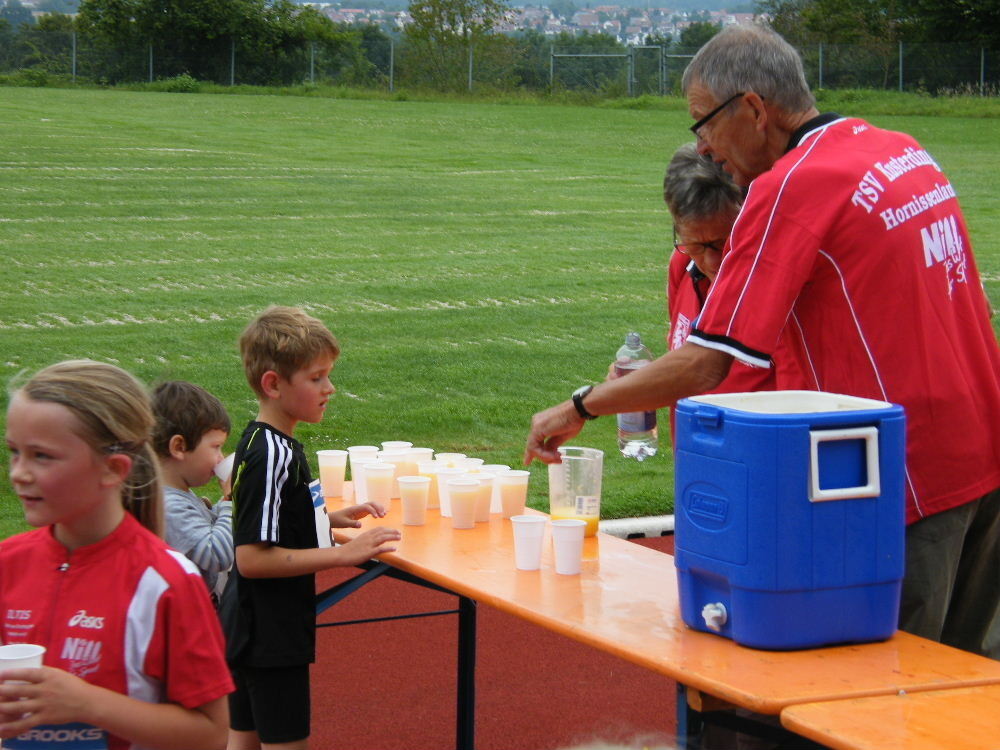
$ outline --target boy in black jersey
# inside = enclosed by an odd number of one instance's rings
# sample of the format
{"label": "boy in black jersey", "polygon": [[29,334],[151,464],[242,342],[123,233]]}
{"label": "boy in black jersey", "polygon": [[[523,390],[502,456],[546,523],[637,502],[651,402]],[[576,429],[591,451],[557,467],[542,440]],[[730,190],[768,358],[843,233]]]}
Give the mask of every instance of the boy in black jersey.
{"label": "boy in black jersey", "polygon": [[[302,445],[291,436],[298,422],[321,422],[328,399],[336,391],[328,378],[340,351],[336,340],[320,321],[295,308],[272,306],[250,323],[239,338],[245,374],[259,401],[259,416],[246,427],[236,450],[232,480],[234,519],[235,564],[223,596],[220,612],[227,641],[227,658],[238,689],[230,697],[230,750],[255,750],[261,747],[306,748],[310,727],[309,664],[315,660],[315,572],[336,566],[354,565],[395,548],[390,544],[401,537],[397,531],[379,526],[340,546],[319,548],[310,487],[311,475]],[[375,502],[344,508],[329,514],[332,527],[360,527],[359,519],[369,515],[382,517],[386,510]]]}

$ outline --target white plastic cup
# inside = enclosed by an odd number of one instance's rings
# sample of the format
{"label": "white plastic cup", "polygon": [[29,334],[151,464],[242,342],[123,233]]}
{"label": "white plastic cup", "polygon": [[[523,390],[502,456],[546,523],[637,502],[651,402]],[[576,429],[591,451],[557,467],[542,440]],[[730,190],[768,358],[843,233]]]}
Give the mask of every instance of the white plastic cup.
{"label": "white plastic cup", "polygon": [[470,457],[466,457],[456,461],[456,465],[467,470],[479,470],[485,462],[485,460],[481,458]]}
{"label": "white plastic cup", "polygon": [[432,448],[424,447],[411,447],[408,452],[411,459],[416,463],[424,462],[433,460],[434,455],[434,451]]}
{"label": "white plastic cup", "polygon": [[232,453],[216,465],[213,470],[215,474],[221,482],[227,481],[231,475],[234,463],[235,453]]}
{"label": "white plastic cup", "polygon": [[434,461],[422,461],[417,463],[418,475],[430,478],[427,507],[429,509],[436,509],[440,507],[439,492],[439,486],[437,473],[439,466],[438,462]]}
{"label": "white plastic cup", "polygon": [[462,453],[437,453],[435,457],[438,462],[442,463],[443,466],[447,468],[453,468],[458,465],[456,462],[466,457],[466,455]]}
{"label": "white plastic cup", "polygon": [[528,515],[516,515],[511,518],[514,536],[515,560],[515,567],[520,570],[538,570],[541,566],[541,561],[546,519],[544,516]]}
{"label": "white plastic cup", "polygon": [[471,529],[475,527],[476,519],[476,505],[480,485],[476,479],[460,477],[447,480],[448,495],[450,500],[452,516],[452,526],[456,529]]}
{"label": "white plastic cup", "polygon": [[[40,668],[43,664],[43,657],[46,651],[44,646],[33,644],[9,644],[0,646],[0,671],[30,668]],[[22,680],[6,680],[5,682],[16,684],[27,684]]]}
{"label": "white plastic cup", "polygon": [[375,462],[362,465],[363,469],[368,501],[381,503],[388,509],[391,501],[393,484],[396,468],[393,464],[385,462]]}
{"label": "white plastic cup", "polygon": [[348,452],[344,450],[319,450],[317,454],[320,477],[320,483],[324,498],[328,500],[343,500],[343,488]]}
{"label": "white plastic cup", "polygon": [[474,474],[468,474],[465,476],[478,482],[478,487],[475,508],[475,523],[489,522],[490,507],[492,496],[492,492],[495,478],[493,474],[483,472],[479,472]]}
{"label": "white plastic cup", "polygon": [[426,521],[426,514],[429,490],[432,478],[424,476],[403,476],[398,479],[401,497],[403,520],[403,524],[414,526],[424,525]]}
{"label": "white plastic cup", "polygon": [[501,511],[504,518],[510,518],[514,516],[523,514],[526,501],[528,483],[530,476],[530,472],[525,470],[511,470],[498,476],[496,480],[499,489],[501,504]]}
{"label": "white plastic cup", "polygon": [[355,498],[355,502],[362,503],[367,501],[367,491],[363,469],[364,464],[376,461],[379,447],[371,445],[348,446],[349,460]]}
{"label": "white plastic cup", "polygon": [[443,517],[452,517],[452,506],[450,500],[450,490],[448,484],[450,480],[460,477],[466,473],[464,469],[444,466],[437,469],[438,481],[438,487],[440,506],[440,512]]}
{"label": "white plastic cup", "polygon": [[408,449],[413,446],[412,442],[406,441],[382,441],[381,446],[383,450],[393,450]]}
{"label": "white plastic cup", "polygon": [[[490,514],[498,514],[502,512],[502,506],[500,496],[499,483],[494,481],[491,499]],[[481,471],[489,473],[498,476],[510,470],[509,465],[490,464],[486,464],[480,467]]]}
{"label": "white plastic cup", "polygon": [[408,448],[382,450],[378,455],[378,460],[384,462],[391,463],[397,468],[393,478],[393,484],[391,493],[391,497],[395,499],[399,498],[399,494],[398,477],[405,475],[416,475],[417,471],[415,463],[408,459]]}
{"label": "white plastic cup", "polygon": [[555,569],[557,574],[572,575],[579,574],[581,570],[584,535],[587,524],[583,519],[560,519],[551,521],[552,529],[552,537],[555,554]]}

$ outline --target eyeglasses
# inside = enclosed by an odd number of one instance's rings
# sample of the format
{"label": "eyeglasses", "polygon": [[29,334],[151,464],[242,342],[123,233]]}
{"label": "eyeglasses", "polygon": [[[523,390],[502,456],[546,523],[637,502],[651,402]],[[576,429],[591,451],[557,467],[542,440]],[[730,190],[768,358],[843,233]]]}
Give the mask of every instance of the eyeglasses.
{"label": "eyeglasses", "polygon": [[702,138],[698,131],[728,105],[738,98],[744,96],[745,92],[738,92],[730,97],[691,126],[690,129],[696,138]]}
{"label": "eyeglasses", "polygon": [[718,253],[722,253],[724,248],[725,242],[724,238],[711,241],[712,242],[701,242],[679,243],[677,241],[676,229],[673,230],[673,247],[679,252],[690,257],[694,257],[701,256],[709,250],[712,250]]}

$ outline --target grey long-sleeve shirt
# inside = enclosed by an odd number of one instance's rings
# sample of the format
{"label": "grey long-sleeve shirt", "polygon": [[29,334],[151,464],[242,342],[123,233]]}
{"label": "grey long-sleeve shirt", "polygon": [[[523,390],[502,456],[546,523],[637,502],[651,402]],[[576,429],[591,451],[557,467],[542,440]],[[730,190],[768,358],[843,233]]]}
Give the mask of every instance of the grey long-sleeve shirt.
{"label": "grey long-sleeve shirt", "polygon": [[166,538],[167,543],[186,556],[200,569],[210,592],[221,594],[218,590],[220,573],[230,569],[234,560],[234,550],[232,528],[232,502],[222,500],[210,509],[200,497],[191,492],[168,486],[164,489]]}

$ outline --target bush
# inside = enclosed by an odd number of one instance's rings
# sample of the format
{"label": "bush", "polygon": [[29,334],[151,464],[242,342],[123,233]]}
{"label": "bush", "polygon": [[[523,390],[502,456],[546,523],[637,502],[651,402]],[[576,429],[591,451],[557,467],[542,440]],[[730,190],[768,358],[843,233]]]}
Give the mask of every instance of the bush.
{"label": "bush", "polygon": [[197,93],[200,86],[199,81],[185,72],[172,78],[165,79],[158,83],[161,85],[154,85],[153,89],[171,93]]}

